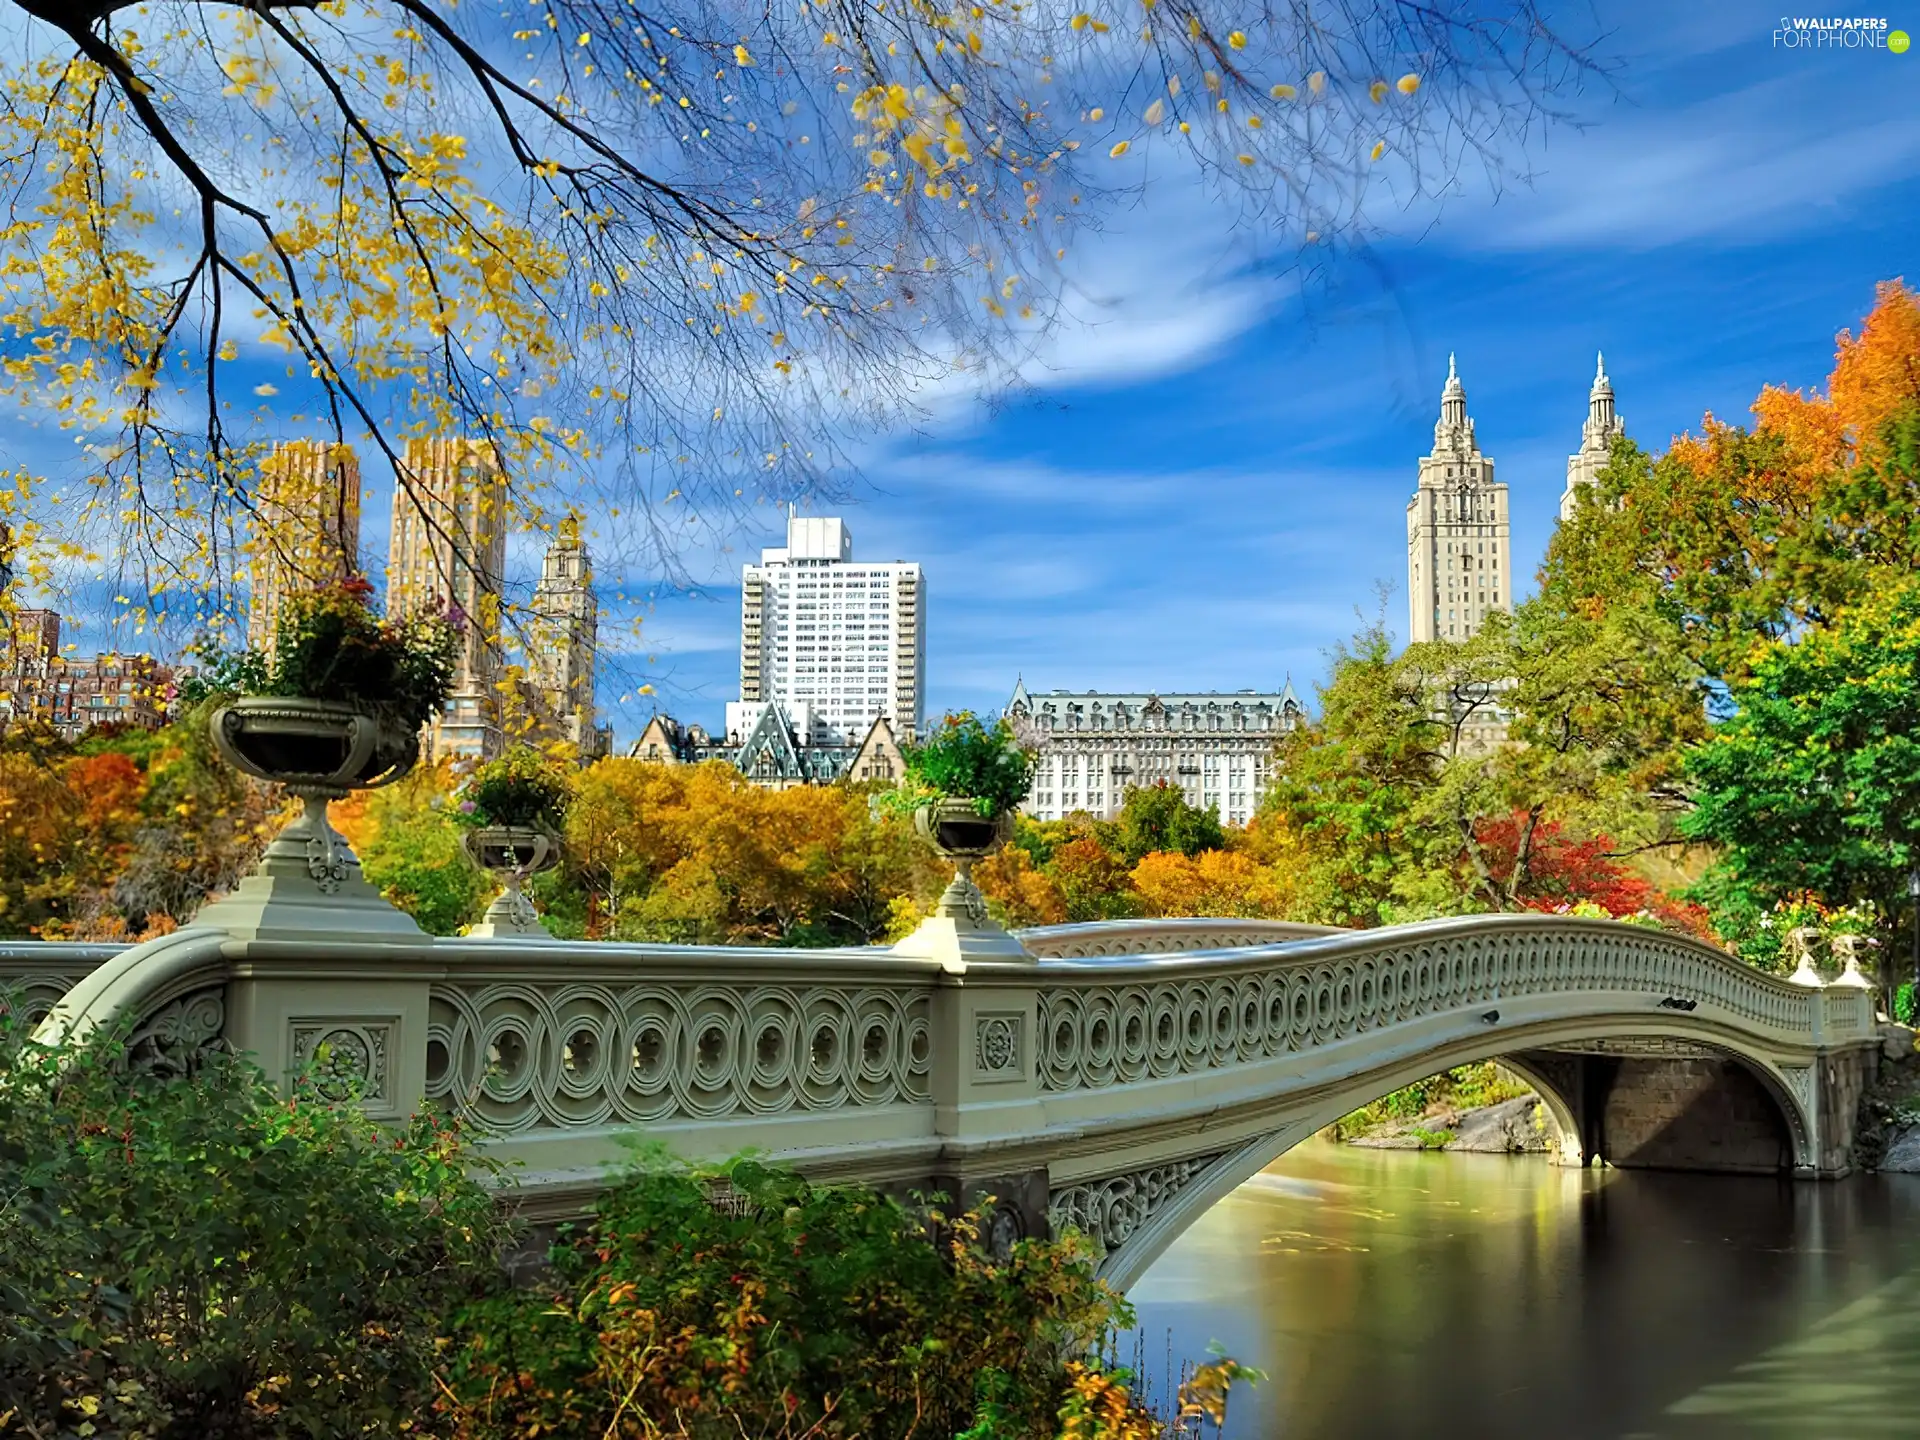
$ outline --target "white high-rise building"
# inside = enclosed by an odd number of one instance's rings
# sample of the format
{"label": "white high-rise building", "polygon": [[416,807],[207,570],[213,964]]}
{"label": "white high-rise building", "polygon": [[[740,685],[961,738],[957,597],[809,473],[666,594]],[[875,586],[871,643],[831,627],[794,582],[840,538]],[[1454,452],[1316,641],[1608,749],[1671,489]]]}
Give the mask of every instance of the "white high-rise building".
{"label": "white high-rise building", "polygon": [[1576,507],[1579,487],[1595,485],[1600,471],[1607,465],[1612,440],[1625,434],[1624,420],[1616,412],[1613,388],[1604,368],[1604,356],[1598,354],[1595,378],[1589,395],[1589,415],[1584,425],[1580,450],[1568,458],[1566,487],[1561,501],[1560,516],[1563,521],[1569,518]]}
{"label": "white high-rise building", "polygon": [[1418,487],[1407,507],[1410,643],[1470,638],[1489,612],[1512,609],[1510,538],[1507,485],[1494,483],[1494,461],[1480,452],[1463,390],[1452,355],[1432,452],[1420,460]]}
{"label": "white high-rise building", "polygon": [[767,703],[779,703],[808,744],[858,744],[882,716],[902,742],[922,734],[925,688],[925,583],[920,565],[908,562],[855,562],[848,528],[839,518],[804,518],[789,514],[785,547],[763,549],[760,564],[743,567],[740,700],[727,706],[727,735],[736,741],[750,732]]}

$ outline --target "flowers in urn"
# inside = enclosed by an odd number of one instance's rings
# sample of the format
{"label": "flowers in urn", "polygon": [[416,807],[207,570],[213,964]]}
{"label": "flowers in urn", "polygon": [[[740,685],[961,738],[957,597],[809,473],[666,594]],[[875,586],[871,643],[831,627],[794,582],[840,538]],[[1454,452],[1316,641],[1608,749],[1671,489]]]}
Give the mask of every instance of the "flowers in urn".
{"label": "flowers in urn", "polygon": [[417,762],[419,730],[443,707],[454,681],[459,634],[448,617],[428,614],[399,621],[379,618],[371,608],[372,586],[356,574],[322,589],[289,597],[278,620],[272,648],[212,656],[198,690],[237,697],[215,716],[214,740],[229,761],[254,776],[332,797],[397,779]]}
{"label": "flowers in urn", "polygon": [[1019,743],[1005,717],[986,723],[971,711],[948,715],[925,742],[903,747],[906,773],[902,785],[880,800],[887,810],[913,813],[916,829],[942,857],[955,863],[956,875],[937,906],[936,913],[982,929],[989,925],[984,899],[971,879],[972,864],[1001,846],[1011,833],[1013,812],[1029,795],[1035,763],[1034,754]]}
{"label": "flowers in urn", "polygon": [[303,802],[303,812],[270,844],[258,871],[244,880],[232,896],[207,906],[199,921],[257,934],[306,935],[319,918],[310,906],[325,902],[325,924],[403,939],[420,937],[418,927],[368,887],[352,852],[327,819],[327,804],[353,791],[390,784],[411,770],[419,758],[420,731],[448,699],[456,670],[458,631],[446,617],[427,615],[401,621],[382,619],[371,609],[372,586],[355,574],[322,589],[288,597],[279,615],[271,649],[209,656],[208,669],[185,698],[225,697],[211,718],[211,738],[224,759],[247,775],[283,785]]}
{"label": "flowers in urn", "polygon": [[520,747],[475,769],[452,797],[449,813],[454,823],[465,829],[464,843],[469,855],[480,867],[501,878],[504,889],[473,933],[483,935],[523,934],[536,936],[545,934],[522,888],[528,876],[551,868],[559,859],[559,835],[572,794],[566,773],[532,748]]}

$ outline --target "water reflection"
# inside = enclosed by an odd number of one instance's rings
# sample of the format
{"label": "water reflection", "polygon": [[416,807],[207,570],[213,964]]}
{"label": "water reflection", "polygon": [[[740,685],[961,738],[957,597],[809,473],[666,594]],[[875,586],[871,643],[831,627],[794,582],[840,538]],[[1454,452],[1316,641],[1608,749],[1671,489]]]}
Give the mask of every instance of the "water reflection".
{"label": "water reflection", "polygon": [[1133,1289],[1152,1369],[1164,1373],[1167,1330],[1174,1355],[1201,1355],[1210,1340],[1269,1372],[1269,1383],[1237,1401],[1228,1432],[1239,1440],[1437,1437],[1692,1440],[1735,1436],[1858,1437],[1920,1434],[1920,1177],[1866,1177],[1835,1184],[1553,1168],[1540,1159],[1359,1150],[1316,1142],[1298,1149],[1204,1216]]}

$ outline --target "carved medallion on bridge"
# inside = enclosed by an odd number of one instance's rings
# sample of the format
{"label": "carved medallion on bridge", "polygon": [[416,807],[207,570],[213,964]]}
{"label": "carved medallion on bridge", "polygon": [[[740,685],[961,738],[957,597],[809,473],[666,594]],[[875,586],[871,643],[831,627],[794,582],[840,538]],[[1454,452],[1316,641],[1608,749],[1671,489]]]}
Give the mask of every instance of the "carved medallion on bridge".
{"label": "carved medallion on bridge", "polygon": [[1288,953],[1289,946],[1215,963],[1193,978],[1105,978],[1097,971],[1063,973],[1041,991],[1035,1040],[1040,1085],[1050,1091],[1072,1091],[1201,1072],[1307,1051],[1389,1025],[1456,1010],[1496,1011],[1501,1000],[1557,993],[1615,992],[1651,1006],[1662,996],[1693,1001],[1757,1029],[1798,1039],[1810,1032],[1812,997],[1683,940],[1624,927],[1567,933],[1517,926],[1512,930],[1438,938],[1414,945],[1387,937],[1369,946],[1346,945],[1337,960]]}
{"label": "carved medallion on bridge", "polygon": [[1048,1221],[1056,1234],[1069,1225],[1094,1239],[1102,1257],[1120,1248],[1145,1223],[1225,1156],[1225,1151],[1191,1157],[1116,1176],[1063,1188],[1049,1196]]}
{"label": "carved medallion on bridge", "polygon": [[126,1062],[129,1072],[167,1077],[194,1073],[207,1055],[223,1050],[222,1031],[224,1027],[224,987],[215,986],[183,996],[162,1007],[133,1031],[126,1049]]}
{"label": "carved medallion on bridge", "polygon": [[316,1092],[325,1100],[339,1102],[356,1094],[371,1108],[384,1108],[392,1093],[390,1062],[396,1020],[371,1021],[358,1019],[302,1019],[291,1022],[291,1055],[296,1071],[310,1072]]}
{"label": "carved medallion on bridge", "polygon": [[430,987],[427,1074],[428,1096],[474,1112],[496,1129],[731,1117],[928,1101],[932,1043],[928,992],[906,987],[750,986],[664,981],[637,985],[514,980],[491,983],[437,983]]}
{"label": "carved medallion on bridge", "polygon": [[1025,1027],[1025,1016],[1018,1012],[980,1013],[976,1018],[975,1053],[975,1078],[984,1081],[1012,1081],[1024,1078],[1025,1068],[1022,1062],[1022,1039]]}

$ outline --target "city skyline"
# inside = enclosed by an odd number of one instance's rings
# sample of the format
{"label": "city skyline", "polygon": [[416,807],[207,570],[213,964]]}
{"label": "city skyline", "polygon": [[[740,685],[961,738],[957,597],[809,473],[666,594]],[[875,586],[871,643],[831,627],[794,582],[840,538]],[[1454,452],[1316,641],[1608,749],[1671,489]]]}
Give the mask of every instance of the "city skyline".
{"label": "city skyline", "polygon": [[[1296,270],[1293,256],[1256,253],[1214,224],[1198,193],[1173,183],[1073,251],[1074,313],[1024,372],[1028,388],[985,406],[961,388],[934,398],[920,423],[891,437],[850,441],[840,489],[803,509],[845,515],[869,556],[918,558],[938,599],[930,613],[928,711],[998,708],[1019,671],[1071,688],[1129,692],[1145,681],[1194,692],[1295,684],[1310,706],[1330,649],[1379,612],[1404,640],[1407,467],[1430,446],[1435,379],[1456,350],[1482,440],[1510,488],[1514,597],[1524,599],[1558,511],[1599,349],[1643,445],[1657,450],[1710,412],[1738,424],[1764,385],[1818,386],[1831,366],[1835,331],[1859,324],[1876,281],[1911,272],[1910,232],[1920,209],[1920,132],[1886,119],[1902,111],[1914,56],[1775,53],[1753,17],[1728,4],[1675,14],[1646,5],[1616,11],[1623,71],[1569,102],[1583,128],[1557,128],[1529,167],[1533,182],[1493,195],[1469,185],[1439,214],[1381,209],[1367,252]],[[717,730],[737,687],[740,563],[779,537],[787,496],[748,497],[744,525],[687,525],[680,570],[629,561],[604,515],[585,517],[603,580],[601,701],[626,743],[656,707]],[[84,618],[112,613],[115,591],[105,579],[61,607]],[[509,554],[508,586],[530,593],[542,556],[532,543]],[[81,650],[138,647],[97,622],[69,627]],[[380,513],[388,481],[369,472],[367,512]],[[1822,115],[1817,135],[1795,117]]]}

